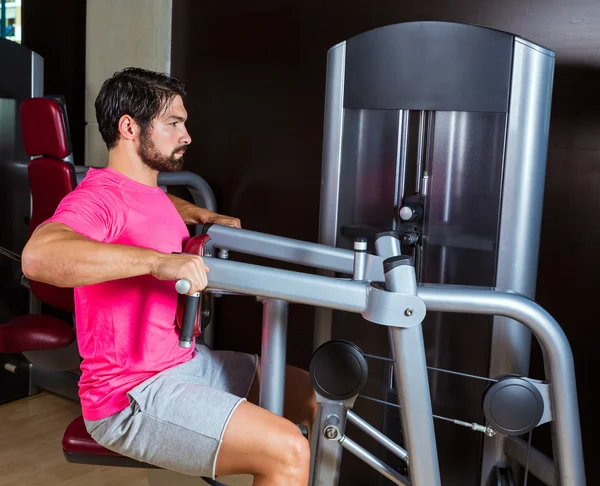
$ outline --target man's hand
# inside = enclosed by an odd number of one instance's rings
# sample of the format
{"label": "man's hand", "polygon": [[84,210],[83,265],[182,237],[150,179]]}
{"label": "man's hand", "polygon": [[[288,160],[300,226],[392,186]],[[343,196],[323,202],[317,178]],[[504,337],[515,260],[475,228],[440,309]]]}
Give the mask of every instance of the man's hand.
{"label": "man's hand", "polygon": [[214,214],[207,219],[206,223],[210,223],[222,225],[237,228],[241,228],[241,223],[240,219],[219,214],[213,213]]}
{"label": "man's hand", "polygon": [[241,228],[241,223],[238,218],[222,215],[206,209],[197,206],[175,196],[168,194],[167,195],[173,203],[176,209],[186,224],[203,224],[210,223],[233,227],[236,228]]}
{"label": "man's hand", "polygon": [[204,264],[202,257],[197,255],[183,254],[160,254],[156,260],[152,268],[151,275],[160,280],[165,280],[176,281],[182,279],[186,279],[191,283],[191,288],[187,295],[202,291],[208,284],[206,273],[210,271],[208,267]]}

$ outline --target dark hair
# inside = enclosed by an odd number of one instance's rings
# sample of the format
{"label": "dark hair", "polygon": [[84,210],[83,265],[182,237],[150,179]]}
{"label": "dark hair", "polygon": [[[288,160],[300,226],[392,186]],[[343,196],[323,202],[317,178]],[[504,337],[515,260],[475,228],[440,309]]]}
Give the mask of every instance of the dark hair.
{"label": "dark hair", "polygon": [[144,132],[148,128],[153,120],[164,110],[168,108],[176,95],[185,96],[186,90],[184,83],[177,79],[166,74],[154,72],[139,68],[130,67],[116,73],[104,82],[95,101],[96,117],[101,135],[109,150],[115,147],[119,139],[118,123],[121,117],[126,114],[132,117]]}

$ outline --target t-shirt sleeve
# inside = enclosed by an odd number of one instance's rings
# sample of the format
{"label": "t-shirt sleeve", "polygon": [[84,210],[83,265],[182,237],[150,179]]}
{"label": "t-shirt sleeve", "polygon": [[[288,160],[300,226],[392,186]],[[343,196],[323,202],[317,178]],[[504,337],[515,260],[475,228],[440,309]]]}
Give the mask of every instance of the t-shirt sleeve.
{"label": "t-shirt sleeve", "polygon": [[118,188],[111,187],[91,189],[79,187],[67,195],[60,203],[53,216],[44,223],[57,222],[69,226],[73,231],[96,241],[108,243],[113,242],[120,236],[127,222],[128,209]]}

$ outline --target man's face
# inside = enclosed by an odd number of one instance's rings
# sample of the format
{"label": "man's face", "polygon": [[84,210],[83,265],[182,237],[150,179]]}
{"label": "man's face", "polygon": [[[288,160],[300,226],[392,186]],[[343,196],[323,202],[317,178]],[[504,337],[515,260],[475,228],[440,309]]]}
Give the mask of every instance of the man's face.
{"label": "man's face", "polygon": [[173,172],[181,170],[184,162],[183,155],[191,141],[185,125],[187,114],[181,97],[177,95],[167,110],[159,115],[146,130],[142,130],[140,137],[140,144],[138,150],[138,154],[143,162],[153,170],[165,172]]}

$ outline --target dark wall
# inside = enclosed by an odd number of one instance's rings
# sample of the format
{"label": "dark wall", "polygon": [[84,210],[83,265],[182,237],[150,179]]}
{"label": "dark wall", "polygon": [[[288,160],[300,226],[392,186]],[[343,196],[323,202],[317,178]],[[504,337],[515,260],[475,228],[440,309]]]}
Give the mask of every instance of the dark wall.
{"label": "dark wall", "polygon": [[85,137],[85,66],[86,34],[86,2],[79,0],[25,0],[23,4],[22,17],[23,29],[22,44],[40,55],[44,58],[44,95],[62,95],[66,98],[74,161],[78,164],[83,164]]}
{"label": "dark wall", "polygon": [[[326,56],[327,49],[355,34],[387,24],[419,20],[446,20],[484,25],[518,34],[555,51],[557,56],[540,257],[537,300],[551,312],[563,326],[575,353],[589,485],[599,483],[600,476],[593,468],[596,437],[600,431],[593,414],[598,362],[595,347],[595,317],[589,304],[600,278],[600,255],[596,249],[600,236],[600,136],[600,98],[596,92],[600,82],[600,11],[597,0],[563,0],[482,2],[478,0],[455,2],[437,0],[393,2],[382,0],[367,2],[279,2],[275,1],[229,2],[174,0],[172,70],[189,84],[189,128],[194,141],[188,155],[188,168],[204,176],[216,191],[221,212],[239,216],[245,228],[313,241],[317,241]],[[260,306],[249,299],[222,299],[218,346],[257,352],[260,348]],[[291,306],[288,354],[292,363],[307,367],[312,345],[312,309]],[[533,376],[541,376],[539,349],[534,349]]]}

